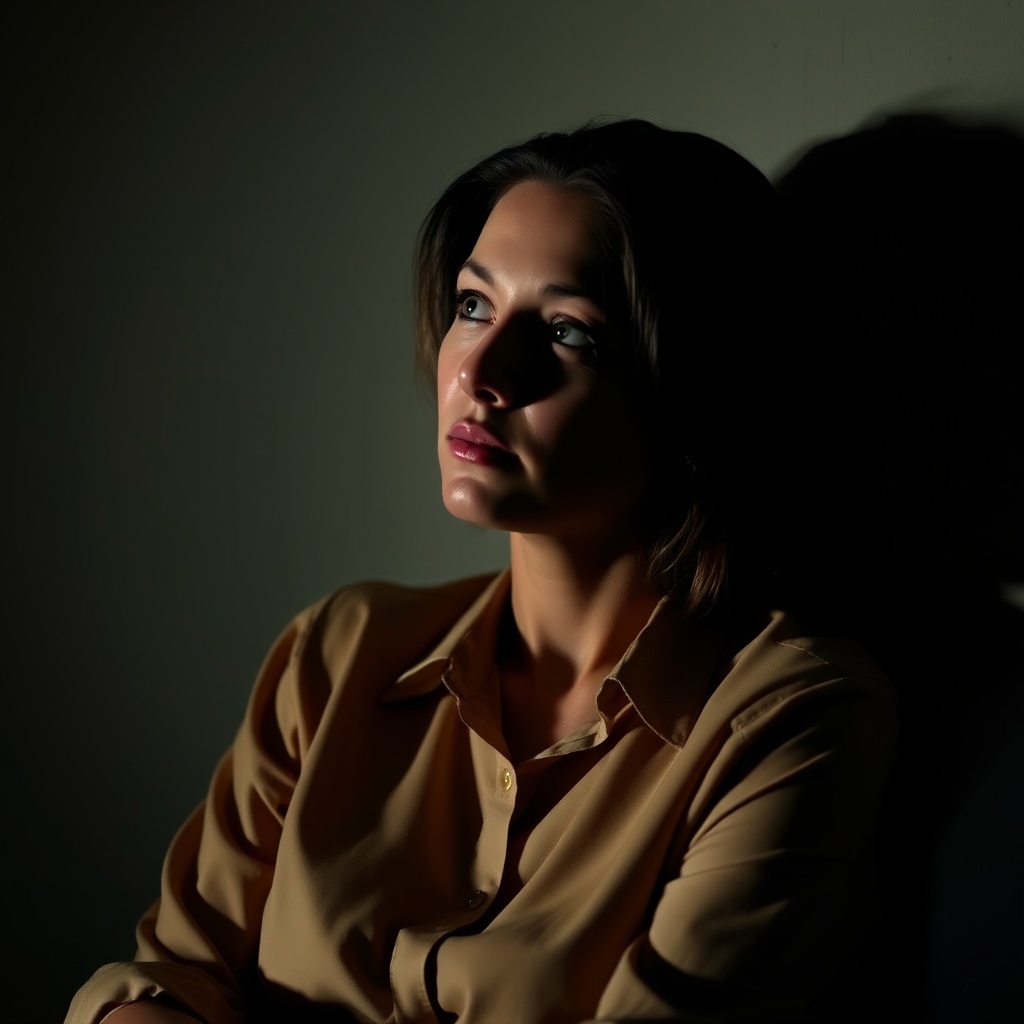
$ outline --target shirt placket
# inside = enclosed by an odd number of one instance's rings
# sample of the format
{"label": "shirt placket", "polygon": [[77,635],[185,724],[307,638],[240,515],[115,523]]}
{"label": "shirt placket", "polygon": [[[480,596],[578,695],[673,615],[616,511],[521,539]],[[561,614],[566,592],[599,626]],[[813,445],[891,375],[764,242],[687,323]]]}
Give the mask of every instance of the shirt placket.
{"label": "shirt placket", "polygon": [[[489,910],[500,889],[508,842],[509,830],[517,795],[517,781],[514,766],[491,742],[500,735],[484,687],[467,694],[455,681],[460,673],[450,664],[443,679],[457,701],[460,718],[468,729],[471,764],[481,816],[481,830],[465,877],[455,880],[452,904],[438,913],[438,926],[430,931],[400,935],[392,963],[392,986],[395,997],[394,1021],[408,1024],[438,1020],[433,995],[436,991],[434,974],[437,946],[455,932],[473,927]],[[410,977],[411,955],[416,957],[415,973],[417,980],[415,996],[402,979]],[[396,965],[399,958],[404,962],[399,970]]]}

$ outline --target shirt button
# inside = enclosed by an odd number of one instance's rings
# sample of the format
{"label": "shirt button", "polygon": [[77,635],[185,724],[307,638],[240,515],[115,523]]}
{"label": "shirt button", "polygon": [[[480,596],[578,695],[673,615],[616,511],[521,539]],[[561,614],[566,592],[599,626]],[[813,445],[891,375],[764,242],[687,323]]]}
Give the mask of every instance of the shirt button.
{"label": "shirt button", "polygon": [[511,772],[507,769],[503,770],[501,778],[503,787],[506,792],[509,791],[512,785],[512,777]]}
{"label": "shirt button", "polygon": [[467,910],[473,910],[480,906],[484,901],[486,897],[484,892],[476,889],[467,899],[465,904]]}

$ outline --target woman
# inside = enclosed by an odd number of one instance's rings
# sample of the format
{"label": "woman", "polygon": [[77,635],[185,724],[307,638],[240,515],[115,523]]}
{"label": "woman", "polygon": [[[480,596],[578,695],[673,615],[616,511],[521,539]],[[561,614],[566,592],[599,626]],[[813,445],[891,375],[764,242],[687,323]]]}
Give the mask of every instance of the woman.
{"label": "woman", "polygon": [[873,825],[891,756],[894,711],[888,685],[856,641],[810,635],[790,609],[807,597],[796,510],[814,502],[814,480],[792,446],[810,443],[791,370],[799,344],[748,347],[787,313],[778,279],[785,239],[772,187],[748,162],[712,140],[631,119],[537,137],[489,157],[453,182],[425,220],[418,257],[418,355],[437,381],[441,481],[445,505],[456,517],[510,533],[510,568],[499,574],[421,590],[378,584],[344,588],[299,615],[269,652],[236,742],[216,771],[207,801],[178,833],[167,856],[160,902],[139,922],[137,960],[104,968],[76,994],[67,1022],[314,1020],[411,1021],[814,1020],[838,990],[849,1005],[856,951],[869,939]]}

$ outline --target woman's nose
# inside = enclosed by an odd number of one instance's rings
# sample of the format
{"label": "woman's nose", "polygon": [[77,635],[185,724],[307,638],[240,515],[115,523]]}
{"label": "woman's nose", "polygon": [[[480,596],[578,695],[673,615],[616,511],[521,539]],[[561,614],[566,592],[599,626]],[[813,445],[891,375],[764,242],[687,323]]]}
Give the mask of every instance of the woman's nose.
{"label": "woman's nose", "polygon": [[458,380],[463,391],[477,402],[497,407],[513,406],[516,402],[519,389],[516,382],[521,376],[522,353],[517,351],[515,329],[511,324],[503,327],[495,326],[467,353],[458,371]]}

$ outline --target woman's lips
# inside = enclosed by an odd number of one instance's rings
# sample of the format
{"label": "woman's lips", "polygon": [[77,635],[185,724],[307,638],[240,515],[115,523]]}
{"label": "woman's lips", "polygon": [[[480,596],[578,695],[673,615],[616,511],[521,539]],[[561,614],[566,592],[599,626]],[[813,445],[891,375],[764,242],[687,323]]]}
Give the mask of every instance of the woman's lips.
{"label": "woman's lips", "polygon": [[510,466],[519,462],[518,458],[490,431],[478,423],[463,420],[456,423],[448,432],[447,439],[449,449],[456,458],[478,464],[496,466]]}

